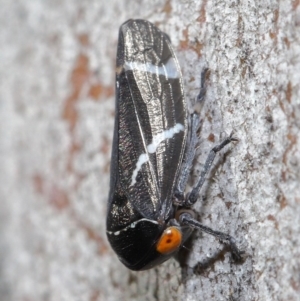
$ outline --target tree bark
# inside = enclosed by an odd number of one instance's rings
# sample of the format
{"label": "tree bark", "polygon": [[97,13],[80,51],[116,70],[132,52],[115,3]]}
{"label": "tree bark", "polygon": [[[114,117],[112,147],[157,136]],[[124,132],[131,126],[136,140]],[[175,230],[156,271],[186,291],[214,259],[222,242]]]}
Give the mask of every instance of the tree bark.
{"label": "tree bark", "polygon": [[[0,15],[0,87],[0,207],[0,300],[140,300],[300,300],[300,143],[299,139],[300,117],[300,0],[254,1],[161,0],[151,1],[70,1],[8,1],[2,0]],[[131,272],[120,263],[108,244],[105,233],[106,204],[109,186],[109,168],[114,119],[114,87],[116,47],[119,26],[129,18],[143,18],[153,22],[170,36],[182,70],[187,100],[193,100],[199,91],[201,70],[207,66],[210,70],[207,85],[206,100],[201,112],[202,120],[197,157],[190,185],[197,179],[210,149],[232,131],[239,141],[228,146],[218,154],[195,208],[201,223],[232,235],[245,253],[243,263],[232,262],[230,252],[212,236],[197,232],[179,255],[179,261],[172,259],[157,268],[142,272]]]}

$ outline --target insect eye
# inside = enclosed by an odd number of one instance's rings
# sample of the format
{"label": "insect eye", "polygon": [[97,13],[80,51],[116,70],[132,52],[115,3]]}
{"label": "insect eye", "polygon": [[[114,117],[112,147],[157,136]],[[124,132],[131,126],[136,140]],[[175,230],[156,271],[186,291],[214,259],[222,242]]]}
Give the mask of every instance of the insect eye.
{"label": "insect eye", "polygon": [[160,239],[157,244],[156,249],[158,252],[162,254],[166,254],[174,252],[181,244],[182,238],[182,234],[180,230],[178,228],[174,227],[168,227],[163,233],[160,238]]}

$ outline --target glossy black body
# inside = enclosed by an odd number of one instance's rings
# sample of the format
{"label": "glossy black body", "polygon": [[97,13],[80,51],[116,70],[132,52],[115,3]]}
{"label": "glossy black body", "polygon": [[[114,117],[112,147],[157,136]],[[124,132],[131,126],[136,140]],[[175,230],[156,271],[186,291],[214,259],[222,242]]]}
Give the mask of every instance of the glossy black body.
{"label": "glossy black body", "polygon": [[[115,124],[111,164],[111,177],[107,216],[107,234],[109,242],[121,261],[129,268],[133,270],[148,269],[168,259],[173,254],[163,255],[156,251],[155,246],[164,229],[171,223],[176,223],[174,218],[176,209],[173,204],[175,187],[178,180],[181,166],[185,150],[188,128],[186,104],[184,98],[181,72],[168,37],[150,22],[143,20],[129,20],[120,27],[117,55]],[[190,229],[182,229],[185,238],[189,235]]]}

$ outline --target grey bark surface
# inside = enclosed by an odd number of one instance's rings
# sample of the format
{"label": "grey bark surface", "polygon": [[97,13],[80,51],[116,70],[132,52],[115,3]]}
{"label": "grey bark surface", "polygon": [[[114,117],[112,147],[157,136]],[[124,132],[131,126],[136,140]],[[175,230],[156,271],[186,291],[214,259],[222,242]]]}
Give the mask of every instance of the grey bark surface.
{"label": "grey bark surface", "polygon": [[[299,0],[257,1],[158,0],[152,1],[73,1],[69,0],[23,1],[1,0],[0,21],[0,217],[0,301],[31,300],[92,300],[246,300],[300,300],[300,84],[300,4]],[[197,160],[190,184],[197,179],[209,150],[233,130],[240,141],[225,148],[217,157],[209,177],[195,206],[200,221],[206,225],[234,236],[240,248],[245,251],[245,261],[240,264],[233,263],[230,255],[216,239],[206,234],[196,233],[187,247],[187,255],[178,263],[174,258],[154,269],[142,272],[132,272],[123,267],[109,246],[105,234],[106,203],[109,186],[109,167],[114,118],[114,82],[116,45],[119,25],[129,18],[143,18],[152,21],[170,36],[182,68],[187,99],[193,100],[199,91],[201,69],[207,66],[210,70],[205,104],[201,112],[203,121],[200,136]]]}

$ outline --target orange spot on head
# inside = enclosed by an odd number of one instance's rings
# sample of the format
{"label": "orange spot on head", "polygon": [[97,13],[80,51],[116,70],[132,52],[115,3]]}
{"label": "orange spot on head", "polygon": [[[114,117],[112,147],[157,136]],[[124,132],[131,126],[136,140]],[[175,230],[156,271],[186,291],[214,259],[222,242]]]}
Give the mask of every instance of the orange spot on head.
{"label": "orange spot on head", "polygon": [[177,249],[178,249],[181,244],[182,239],[182,235],[181,231],[177,228],[172,226],[173,227],[168,227],[162,234],[160,239],[157,244],[156,249],[159,253],[164,254],[168,254],[173,252]]}

